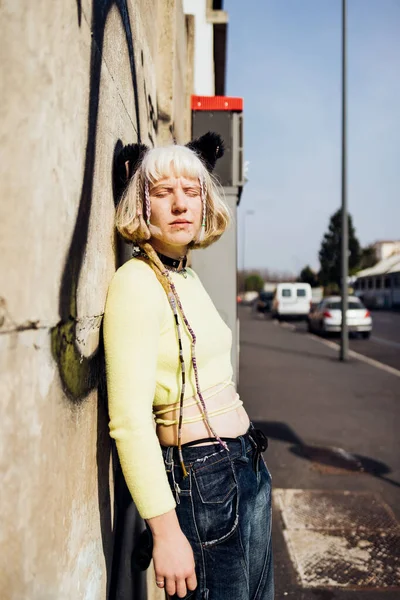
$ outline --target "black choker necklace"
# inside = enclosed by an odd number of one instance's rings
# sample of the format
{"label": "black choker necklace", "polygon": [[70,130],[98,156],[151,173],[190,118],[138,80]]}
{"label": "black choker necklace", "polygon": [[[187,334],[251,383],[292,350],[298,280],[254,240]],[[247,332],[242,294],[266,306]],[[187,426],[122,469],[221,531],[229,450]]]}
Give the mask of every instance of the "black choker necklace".
{"label": "black choker necklace", "polygon": [[[175,272],[182,274],[186,277],[187,256],[176,259],[166,256],[159,252],[157,254],[163,264],[169,269]],[[147,259],[149,258],[145,252],[139,247],[134,247],[132,255],[134,257],[141,257]]]}
{"label": "black choker necklace", "polygon": [[156,253],[164,265],[179,272],[184,271],[186,268],[187,260],[187,256],[184,256],[177,259],[174,259],[165,255],[164,255],[159,252]]}

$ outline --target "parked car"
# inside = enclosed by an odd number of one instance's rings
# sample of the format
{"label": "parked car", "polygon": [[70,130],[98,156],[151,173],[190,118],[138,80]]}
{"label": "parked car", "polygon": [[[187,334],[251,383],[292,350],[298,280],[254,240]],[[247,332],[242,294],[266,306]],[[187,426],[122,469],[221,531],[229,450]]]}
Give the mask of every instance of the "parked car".
{"label": "parked car", "polygon": [[[322,334],[337,333],[341,332],[342,323],[341,296],[330,296],[323,299],[310,313],[308,317],[308,331]],[[349,296],[348,300],[347,323],[349,332],[354,332],[361,333],[362,337],[366,339],[369,338],[372,330],[372,320],[370,312],[363,304],[360,299],[354,296]]]}
{"label": "parked car", "polygon": [[258,292],[256,291],[246,291],[242,296],[242,301],[241,303],[248,306],[252,305],[255,300],[256,300],[258,296]]}
{"label": "parked car", "polygon": [[285,317],[294,317],[307,319],[311,305],[312,294],[310,284],[306,283],[277,283],[272,306],[272,316],[279,319]]}
{"label": "parked car", "polygon": [[255,311],[262,313],[267,313],[271,311],[274,296],[274,292],[268,291],[260,291],[258,298],[255,303]]}

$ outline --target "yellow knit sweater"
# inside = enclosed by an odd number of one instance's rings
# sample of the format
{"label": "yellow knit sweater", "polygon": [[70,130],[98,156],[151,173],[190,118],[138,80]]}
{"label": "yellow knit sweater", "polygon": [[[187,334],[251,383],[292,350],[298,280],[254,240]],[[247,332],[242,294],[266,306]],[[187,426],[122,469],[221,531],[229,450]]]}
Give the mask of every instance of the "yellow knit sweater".
{"label": "yellow knit sweater", "polygon": [[[133,258],[116,271],[109,288],[104,315],[104,338],[111,437],[115,439],[122,468],[126,482],[140,515],[145,519],[164,514],[175,507],[175,501],[169,486],[163,462],[161,450],[154,426],[153,407],[165,404],[176,404],[179,400],[181,384],[178,339],[172,311],[165,292],[149,265],[140,260]],[[193,269],[186,269],[186,276],[172,271],[171,275],[187,318],[197,337],[196,354],[201,389],[205,390],[233,377],[230,357],[231,343],[231,332],[220,316]],[[190,337],[181,318],[182,341],[187,374],[185,399],[196,396],[194,373],[190,358]]]}

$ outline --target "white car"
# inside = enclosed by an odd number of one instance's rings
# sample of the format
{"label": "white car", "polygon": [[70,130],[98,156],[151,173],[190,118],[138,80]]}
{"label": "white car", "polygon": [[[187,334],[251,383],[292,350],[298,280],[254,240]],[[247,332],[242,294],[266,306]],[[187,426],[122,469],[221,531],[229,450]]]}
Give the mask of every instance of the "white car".
{"label": "white car", "polygon": [[307,319],[310,309],[312,297],[311,285],[307,283],[297,283],[289,282],[287,283],[279,283],[277,284],[272,305],[272,316],[279,319],[284,318],[300,318]]}
{"label": "white car", "polygon": [[[308,317],[308,331],[324,334],[331,333],[338,333],[341,331],[342,321],[341,296],[330,296],[323,299],[310,313]],[[348,332],[354,332],[361,333],[363,338],[369,338],[372,330],[372,321],[371,314],[357,297],[353,296],[349,296],[348,301],[347,320]]]}

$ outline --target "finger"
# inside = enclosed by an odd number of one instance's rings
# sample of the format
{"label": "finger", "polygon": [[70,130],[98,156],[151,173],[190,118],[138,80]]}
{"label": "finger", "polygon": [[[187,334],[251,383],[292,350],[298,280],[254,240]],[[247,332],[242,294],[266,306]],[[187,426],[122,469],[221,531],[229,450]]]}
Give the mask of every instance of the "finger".
{"label": "finger", "polygon": [[168,595],[171,596],[173,596],[176,592],[176,586],[175,579],[166,579],[165,583],[165,587]]}
{"label": "finger", "polygon": [[186,579],[186,584],[189,591],[194,591],[197,587],[197,579],[196,574],[194,571],[193,574]]}
{"label": "finger", "polygon": [[155,581],[158,588],[163,589],[165,585],[165,581],[164,578],[160,576],[156,576]]}
{"label": "finger", "polygon": [[176,592],[179,598],[184,598],[187,593],[186,583],[185,579],[178,579],[176,582]]}

